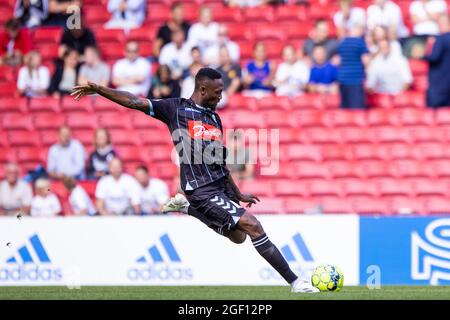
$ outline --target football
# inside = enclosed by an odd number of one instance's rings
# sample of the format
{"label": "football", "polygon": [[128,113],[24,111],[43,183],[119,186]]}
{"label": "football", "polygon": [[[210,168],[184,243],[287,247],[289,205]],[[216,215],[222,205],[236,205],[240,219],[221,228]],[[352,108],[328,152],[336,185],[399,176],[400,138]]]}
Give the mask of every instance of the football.
{"label": "football", "polygon": [[324,264],[317,267],[312,274],[311,279],[312,285],[318,289],[323,292],[332,291],[337,292],[341,290],[343,286],[344,282],[344,276],[341,270],[336,266],[328,264]]}

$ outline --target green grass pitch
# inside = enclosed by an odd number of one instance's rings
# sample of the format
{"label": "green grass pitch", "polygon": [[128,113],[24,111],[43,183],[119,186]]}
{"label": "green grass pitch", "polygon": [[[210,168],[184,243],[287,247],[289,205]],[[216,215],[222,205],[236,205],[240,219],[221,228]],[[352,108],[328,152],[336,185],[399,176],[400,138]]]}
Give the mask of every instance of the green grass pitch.
{"label": "green grass pitch", "polygon": [[427,286],[385,286],[380,289],[369,290],[365,287],[344,287],[342,291],[337,293],[332,292],[313,294],[296,294],[290,293],[290,287],[257,286],[131,286],[86,286],[79,289],[69,289],[65,287],[0,287],[0,300],[11,299],[19,300],[34,299],[50,299],[54,300],[65,299],[85,299],[92,300],[105,299],[127,299],[136,300],[141,299],[152,300],[170,300],[174,299],[187,300],[303,300],[370,300],[399,299],[450,300],[450,286],[431,287]]}

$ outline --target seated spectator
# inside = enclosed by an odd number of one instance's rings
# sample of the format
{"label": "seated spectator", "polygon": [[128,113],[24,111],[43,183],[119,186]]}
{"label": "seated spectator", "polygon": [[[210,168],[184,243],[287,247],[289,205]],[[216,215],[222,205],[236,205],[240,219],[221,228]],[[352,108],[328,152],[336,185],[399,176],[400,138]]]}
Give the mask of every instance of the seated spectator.
{"label": "seated spectator", "polygon": [[283,62],[278,67],[275,76],[274,85],[276,89],[276,94],[280,96],[295,96],[301,94],[304,90],[308,82],[310,72],[309,68],[302,60],[298,60],[294,46],[289,45],[284,47],[282,55],[283,57]]}
{"label": "seated spectator", "polygon": [[75,179],[71,177],[66,177],[63,179],[63,183],[69,194],[69,201],[70,209],[74,215],[81,216],[89,215],[90,216],[96,215],[96,209],[89,196],[83,188],[82,186],[78,185]]}
{"label": "seated spectator", "polygon": [[216,44],[209,47],[204,53],[204,61],[206,65],[218,66],[220,62],[219,61],[219,56],[220,56],[219,52],[221,47],[225,46],[228,50],[231,58],[233,62],[239,62],[240,52],[239,45],[235,42],[229,39],[228,34],[228,29],[225,24],[221,24],[219,28],[218,35],[218,40]]}
{"label": "seated spectator", "polygon": [[95,195],[99,214],[104,215],[124,215],[137,214],[141,212],[140,205],[140,187],[135,178],[123,172],[121,159],[115,158],[109,162],[109,170],[110,174],[102,177],[97,184]]}
{"label": "seated spectator", "polygon": [[150,176],[147,166],[138,166],[135,171],[135,177],[139,183],[140,191],[141,213],[143,215],[161,214],[160,209],[162,205],[166,203],[169,199],[169,189],[167,185],[164,181]]}
{"label": "seated spectator", "polygon": [[371,31],[378,26],[382,26],[388,28],[389,39],[407,38],[409,34],[408,30],[404,23],[401,10],[399,6],[393,1],[387,0],[374,0],[372,5],[367,8],[367,28]]}
{"label": "seated spectator", "polygon": [[181,88],[178,81],[172,79],[171,75],[171,71],[167,65],[160,65],[157,70],[156,76],[152,80],[152,85],[149,92],[147,97],[151,99],[155,99],[176,98],[180,97],[181,92]]}
{"label": "seated spectator", "polygon": [[439,34],[439,27],[437,22],[440,16],[447,13],[447,3],[443,0],[416,0],[411,2],[409,12],[413,21],[414,25],[413,29],[413,33],[420,36],[425,35],[435,35]]}
{"label": "seated spectator", "polygon": [[20,28],[20,22],[16,19],[9,19],[5,24],[5,32],[0,33],[0,65],[7,65],[16,66],[22,64],[23,56],[29,52],[32,48],[32,41],[31,36],[27,28]]}
{"label": "seated spectator", "polygon": [[203,53],[210,47],[217,44],[218,40],[219,28],[219,24],[213,21],[213,14],[211,9],[206,6],[201,6],[199,13],[199,22],[193,24],[189,30],[188,37],[187,36],[188,42],[191,47],[198,46]]}
{"label": "seated spectator", "polygon": [[390,44],[389,40],[383,40],[379,42],[380,52],[370,63],[367,69],[367,81],[366,85],[371,93],[390,94],[394,95],[408,89],[413,80],[409,64],[407,59],[401,55],[391,53]]}
{"label": "seated spectator", "polygon": [[40,24],[47,18],[48,14],[48,0],[17,0],[15,5],[14,12],[14,17],[18,19],[23,27],[32,28],[42,25]]}
{"label": "seated spectator", "polygon": [[309,38],[304,41],[303,51],[306,56],[311,57],[314,47],[318,45],[324,46],[327,52],[327,59],[331,59],[336,53],[337,48],[338,44],[337,40],[333,39],[329,37],[329,26],[327,20],[317,20],[315,24],[314,28],[311,32]]}
{"label": "seated spectator", "polygon": [[108,172],[109,163],[112,159],[116,157],[116,153],[112,146],[111,141],[110,134],[108,130],[103,128],[98,128],[100,129],[96,129],[94,136],[94,151],[90,154],[89,158],[88,175],[91,178],[97,179],[109,173]]}
{"label": "seated spectator", "polygon": [[364,28],[361,26],[354,26],[348,37],[344,38],[341,42],[338,48],[338,52],[340,56],[340,65],[338,69],[338,76],[339,88],[341,99],[341,108],[348,109],[362,109],[366,108],[366,102],[364,89],[363,85],[365,76],[364,68],[364,64],[367,63],[367,56],[368,50],[363,38]]}
{"label": "seated spectator", "polygon": [[313,51],[313,59],[315,62],[312,67],[309,79],[308,88],[310,92],[323,94],[330,93],[338,93],[338,86],[337,82],[338,78],[338,68],[332,64],[327,59],[327,54],[325,48],[322,46],[316,46]]}
{"label": "seated spectator", "polygon": [[141,26],[145,19],[146,2],[143,0],[109,0],[108,3],[107,9],[112,15],[111,19],[105,24],[105,28],[118,28],[126,30],[136,28]]}
{"label": "seated spectator", "polygon": [[181,30],[176,30],[172,32],[172,41],[164,46],[161,50],[161,53],[159,59],[159,64],[163,65],[167,65],[171,70],[173,79],[180,79],[182,75],[184,70],[189,67],[192,63],[191,50],[191,46],[185,41],[184,32]]}
{"label": "seated spectator", "polygon": [[47,171],[50,177],[54,179],[61,179],[68,176],[80,179],[84,178],[85,160],[85,152],[83,146],[78,140],[71,138],[71,133],[70,128],[64,126],[59,129],[59,141],[51,146],[48,153]]}
{"label": "seated spectator", "polygon": [[338,38],[343,38],[348,35],[348,34],[351,29],[355,24],[360,26],[365,25],[366,19],[365,10],[361,8],[353,6],[353,0],[339,0],[339,4],[341,10],[335,13],[333,19],[337,32]]}
{"label": "seated spectator", "polygon": [[82,0],[48,0],[48,10],[49,14],[43,24],[45,25],[60,26],[66,26],[69,18],[74,12],[74,11],[70,9],[77,8],[81,8]]}
{"label": "seated spectator", "polygon": [[254,179],[255,164],[251,156],[249,149],[245,147],[245,142],[244,137],[241,131],[237,130],[238,131],[233,131],[229,134],[227,142],[228,152],[226,161],[228,170],[229,169],[232,176],[235,181],[250,179]]}
{"label": "seated spectator", "polygon": [[195,85],[195,76],[199,70],[203,67],[203,64],[197,62],[193,62],[189,68],[189,76],[185,78],[182,82],[181,87],[181,97],[187,99],[189,99],[194,91]]}
{"label": "seated spectator", "polygon": [[222,74],[222,78],[224,87],[222,94],[222,99],[219,103],[218,107],[226,105],[228,101],[228,97],[236,93],[240,89],[241,83],[242,72],[241,68],[239,64],[232,61],[227,46],[221,46],[219,53],[219,59],[220,65],[217,70]]}
{"label": "seated spectator", "polygon": [[426,97],[427,106],[433,108],[446,107],[450,107],[450,79],[449,75],[450,65],[450,23],[448,15],[442,15],[438,21],[440,33],[435,39],[430,41],[432,45],[431,51],[423,59],[428,62],[429,67],[428,76],[428,82],[429,84]]}
{"label": "seated spectator", "polygon": [[154,51],[154,56],[159,57],[161,48],[172,41],[172,33],[177,30],[183,30],[185,37],[185,41],[187,40],[187,36],[190,27],[190,23],[184,20],[184,10],[182,2],[176,2],[171,5],[170,17],[166,24],[162,25],[158,30],[155,42]]}
{"label": "seated spectator", "polygon": [[390,42],[391,54],[403,55],[402,51],[402,47],[399,41],[395,38],[393,39],[389,37],[388,29],[386,27],[378,26],[371,31],[366,34],[366,44],[370,53],[375,57],[379,52],[379,45],[378,45],[380,41],[388,40]]}
{"label": "seated spectator", "polygon": [[20,94],[24,96],[31,97],[41,96],[46,95],[49,86],[50,80],[49,69],[41,64],[41,57],[38,51],[30,51],[24,58],[24,66],[21,67],[18,74],[17,87]]}
{"label": "seated spectator", "polygon": [[15,215],[19,214],[25,215],[29,214],[33,194],[31,186],[23,180],[19,179],[19,168],[17,164],[13,163],[9,163],[5,165],[5,180],[0,182],[0,215]]}
{"label": "seated spectator", "polygon": [[31,209],[30,214],[34,217],[47,217],[56,216],[61,213],[62,209],[60,202],[57,196],[51,192],[50,187],[50,181],[43,178],[38,178],[35,183],[35,195],[32,200],[31,205]]}
{"label": "seated spectator", "polygon": [[73,87],[77,85],[77,81],[79,69],[79,56],[77,51],[70,49],[66,51],[62,61],[57,60],[55,63],[55,69],[51,79],[50,84],[48,88],[48,93],[55,97],[59,97],[62,95],[67,95],[71,93]]}
{"label": "seated spectator", "polygon": [[84,64],[81,65],[78,77],[78,85],[82,85],[87,84],[88,81],[104,86],[108,86],[110,77],[110,69],[109,65],[103,62],[100,57],[98,49],[95,47],[87,47],[85,50],[85,55]]}
{"label": "seated spectator", "polygon": [[244,72],[243,80],[244,88],[248,90],[245,91],[246,94],[260,96],[272,92],[273,88],[272,84],[274,76],[275,70],[274,66],[267,60],[265,46],[263,42],[259,42],[255,44],[253,54],[254,52],[254,59],[248,63]]}
{"label": "seated spectator", "polygon": [[65,29],[60,41],[60,45],[58,51],[58,57],[62,58],[69,49],[76,50],[80,56],[80,60],[84,60],[84,54],[87,47],[96,47],[96,40],[93,32],[89,28],[82,26],[81,28]]}
{"label": "seated spectator", "polygon": [[140,51],[139,44],[134,41],[129,41],[126,46],[125,58],[119,60],[114,64],[112,74],[112,83],[120,90],[128,91],[136,95],[146,96],[150,87],[151,73],[151,65],[145,58],[140,56]]}

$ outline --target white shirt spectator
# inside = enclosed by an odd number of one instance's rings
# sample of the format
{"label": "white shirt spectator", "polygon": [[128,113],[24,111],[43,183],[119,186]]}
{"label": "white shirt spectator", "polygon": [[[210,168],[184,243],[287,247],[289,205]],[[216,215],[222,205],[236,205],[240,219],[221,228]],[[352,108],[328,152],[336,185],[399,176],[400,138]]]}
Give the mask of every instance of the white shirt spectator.
{"label": "white shirt spectator", "polygon": [[15,212],[23,207],[27,207],[31,204],[33,196],[31,186],[23,180],[17,180],[17,183],[13,187],[6,181],[0,182],[0,207],[7,212]]}
{"label": "white shirt spectator", "polygon": [[215,22],[210,22],[207,26],[201,23],[197,23],[191,26],[188,33],[188,41],[191,47],[198,46],[203,52],[211,46],[216,45],[218,41],[219,28],[219,24]]}
{"label": "white shirt spectator", "polygon": [[73,212],[78,215],[82,210],[87,210],[87,214],[90,215],[95,215],[96,211],[96,209],[91,200],[86,192],[81,186],[77,185],[72,191],[69,196],[69,203]]}
{"label": "white shirt spectator", "polygon": [[171,71],[174,78],[180,77],[183,71],[189,67],[192,62],[191,51],[191,47],[188,43],[184,43],[181,48],[177,48],[176,44],[173,41],[163,46],[160,53],[159,59],[159,63],[162,64],[168,65]]}
{"label": "white shirt spectator", "polygon": [[221,45],[222,45],[226,46],[230,55],[231,60],[234,62],[238,63],[240,58],[240,50],[239,46],[236,42],[229,40],[222,44],[220,44],[214,45],[208,48],[204,53],[203,58],[204,56],[204,61],[206,65],[212,65],[218,67],[219,65],[219,53]]}
{"label": "white shirt spectator", "polygon": [[25,95],[30,97],[35,96],[42,95],[42,92],[48,88],[50,81],[50,77],[48,68],[44,66],[40,66],[36,69],[31,70],[26,66],[22,66],[20,69],[18,74],[17,87],[20,91],[24,91]]}
{"label": "white shirt spectator", "polygon": [[190,76],[189,76],[182,81],[181,88],[181,98],[189,99],[194,91],[195,87],[195,81],[194,77]]}
{"label": "white shirt spectator", "polygon": [[84,174],[86,155],[84,149],[82,145],[79,141],[75,139],[71,139],[67,147],[57,143],[51,146],[49,150],[48,155],[47,171],[54,173],[60,174],[61,173],[65,175],[78,178],[79,177],[83,178]]}
{"label": "white shirt spectator", "polygon": [[280,96],[293,96],[301,94],[304,87],[309,81],[310,71],[307,65],[302,61],[298,61],[292,65],[284,62],[279,65],[276,72],[275,77],[275,82],[280,84],[276,86],[276,94]]}
{"label": "white shirt spectator", "polygon": [[118,180],[115,179],[110,175],[105,176],[100,179],[97,185],[95,194],[96,198],[100,199],[104,201],[104,205],[107,211],[117,215],[127,214],[132,212],[132,205],[140,205],[140,186],[136,179],[128,174],[122,173]]}
{"label": "white shirt spectator", "polygon": [[409,32],[404,24],[401,10],[399,6],[392,1],[387,1],[382,9],[379,5],[370,5],[367,9],[367,26],[369,30],[373,30],[377,26],[389,27],[396,26],[397,30],[397,36],[401,38],[409,36]]}
{"label": "white shirt spectator", "polygon": [[349,19],[345,20],[344,19],[343,12],[341,11],[336,12],[333,18],[334,23],[336,27],[337,28],[341,28],[347,30],[345,31],[349,31],[352,29],[356,26],[365,26],[366,24],[366,17],[365,10],[361,8],[357,7],[354,7],[350,9]]}
{"label": "white shirt spectator", "polygon": [[45,197],[39,196],[41,195],[36,195],[33,199],[31,205],[31,216],[40,217],[46,217],[55,216],[59,214],[62,210],[60,202],[55,194],[50,193]]}
{"label": "white shirt spectator", "polygon": [[[136,28],[142,25],[144,21],[145,17],[146,3],[144,0],[109,0],[108,5],[108,11],[112,14],[112,18],[105,24],[105,28],[118,28],[129,29]],[[121,11],[119,8],[123,2],[127,7],[125,11]]]}
{"label": "white shirt spectator", "polygon": [[80,68],[79,75],[90,81],[98,84],[99,83],[103,81],[107,81],[108,82],[110,78],[110,67],[106,64],[107,63],[101,62],[94,66],[92,66],[85,64],[83,64]]}
{"label": "white shirt spectator", "polygon": [[113,67],[113,77],[119,77],[123,78],[141,76],[145,77],[144,81],[140,83],[121,86],[118,87],[119,90],[129,91],[133,94],[146,96],[149,90],[151,82],[151,66],[147,59],[139,56],[136,60],[132,61],[126,58],[118,60]]}
{"label": "white shirt spectator", "polygon": [[146,214],[150,214],[159,213],[161,205],[165,204],[169,199],[169,190],[167,185],[164,181],[155,178],[151,178],[148,185],[144,188],[145,187],[140,186],[141,190],[141,209],[142,213]]}
{"label": "white shirt spectator", "polygon": [[414,34],[419,35],[435,35],[439,34],[439,29],[438,24],[429,17],[429,14],[437,14],[441,13],[443,14],[447,12],[447,5],[445,1],[441,0],[432,0],[425,3],[422,1],[418,1],[416,0],[411,3],[409,11],[411,16],[414,16],[423,21],[415,23],[413,28]]}
{"label": "white shirt spectator", "polygon": [[377,93],[392,94],[397,94],[403,91],[406,84],[411,84],[413,80],[408,61],[405,57],[391,52],[388,56],[380,54],[375,57],[370,64],[367,71],[367,87]]}

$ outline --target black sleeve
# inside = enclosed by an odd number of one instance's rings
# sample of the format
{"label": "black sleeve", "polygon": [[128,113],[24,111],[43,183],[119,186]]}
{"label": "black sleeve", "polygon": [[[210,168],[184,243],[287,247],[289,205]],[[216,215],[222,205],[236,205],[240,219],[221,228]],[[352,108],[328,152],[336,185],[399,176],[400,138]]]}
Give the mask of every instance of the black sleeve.
{"label": "black sleeve", "polygon": [[96,46],[96,41],[94,33],[89,29],[86,30],[87,33],[86,46]]}
{"label": "black sleeve", "polygon": [[169,98],[171,99],[148,99],[149,103],[149,115],[156,119],[160,120],[166,124],[169,125],[172,120],[176,118],[177,106],[180,99],[175,99]]}
{"label": "black sleeve", "polygon": [[56,63],[55,61],[55,70],[51,78],[48,90],[47,90],[49,94],[51,94],[58,91],[59,89],[59,85],[62,79],[63,73],[63,66],[61,61],[57,61]]}
{"label": "black sleeve", "polygon": [[175,98],[179,98],[181,95],[181,88],[178,82],[179,81],[173,81],[172,83],[171,90],[172,88],[171,97]]}
{"label": "black sleeve", "polygon": [[72,41],[69,30],[66,29],[63,33],[61,37],[60,44],[63,44],[67,46],[71,46],[72,45]]}

